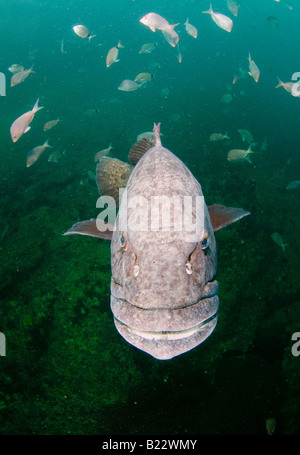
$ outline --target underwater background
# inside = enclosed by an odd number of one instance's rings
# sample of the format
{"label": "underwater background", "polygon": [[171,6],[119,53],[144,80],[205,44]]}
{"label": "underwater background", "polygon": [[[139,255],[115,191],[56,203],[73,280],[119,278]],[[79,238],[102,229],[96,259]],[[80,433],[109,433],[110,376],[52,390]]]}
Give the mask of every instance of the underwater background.
{"label": "underwater background", "polygon": [[[6,336],[6,356],[0,357],[0,434],[143,434],[193,435],[212,434],[267,434],[266,421],[271,418],[276,424],[274,434],[300,434],[300,358],[292,354],[292,334],[300,330],[299,253],[299,189],[287,190],[289,182],[299,180],[300,100],[281,88],[275,89],[279,78],[287,83],[300,68],[299,49],[300,5],[295,0],[290,4],[268,0],[240,0],[238,16],[234,17],[224,0],[214,0],[213,9],[232,18],[233,28],[230,34],[217,26],[204,11],[209,9],[209,2],[202,0],[112,0],[108,2],[96,0],[1,0],[0,35],[1,46],[0,71],[6,75],[6,95],[0,98],[0,187],[1,289],[0,330]],[[111,156],[127,161],[128,153],[140,133],[152,130],[154,122],[161,122],[162,143],[186,164],[201,184],[208,205],[217,203],[249,210],[251,215],[216,234],[220,307],[217,328],[204,343],[187,353],[168,361],[159,361],[128,344],[116,331],[110,309],[110,242],[82,236],[61,236],[77,221],[96,217],[99,193],[93,177],[95,173],[94,154],[112,144]],[[141,24],[140,19],[153,10],[177,26],[182,59],[179,63],[177,52],[162,36]],[[8,130],[14,120],[32,108],[37,98],[43,108],[33,119],[30,131],[13,144]],[[248,149],[237,129],[249,129],[255,140],[251,162],[230,163],[226,158],[231,148]],[[154,78],[134,92],[124,92],[117,89],[123,79],[133,79],[139,72],[150,72]],[[9,66],[16,63],[35,70],[20,84],[11,88]],[[26,153],[47,140],[51,145],[31,167],[26,167]],[[119,61],[107,68],[105,62],[107,52],[119,42],[125,47],[119,50]],[[262,72],[258,84],[248,74],[248,52]],[[89,40],[80,38],[71,28],[83,23],[95,37]],[[187,34],[184,25],[187,18],[198,30],[197,40]],[[210,134],[227,132],[230,140],[210,142]],[[288,245],[284,251],[270,236],[277,231]],[[144,43],[158,43],[150,54],[138,54]],[[61,121],[51,130],[43,132],[43,124],[58,117]],[[57,161],[47,161],[53,151],[59,151]],[[221,102],[223,94],[231,94],[230,102]]]}

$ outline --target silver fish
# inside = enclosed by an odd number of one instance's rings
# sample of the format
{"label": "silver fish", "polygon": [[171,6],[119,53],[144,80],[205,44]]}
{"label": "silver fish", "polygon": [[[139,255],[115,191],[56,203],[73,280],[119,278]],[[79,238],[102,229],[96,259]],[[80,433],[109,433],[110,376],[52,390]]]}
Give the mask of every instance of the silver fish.
{"label": "silver fish", "polygon": [[271,235],[272,240],[278,245],[281,247],[284,253],[286,252],[286,248],[288,245],[288,244],[283,242],[282,236],[277,232],[273,232]]}
{"label": "silver fish", "polygon": [[[216,267],[216,245],[214,232],[250,214],[244,210],[215,205],[207,208],[200,185],[186,166],[170,151],[162,146],[160,138],[160,124],[154,125],[155,145],[146,151],[131,173],[122,197],[117,218],[114,225],[107,225],[94,219],[76,223],[65,235],[78,234],[106,238],[111,234],[111,267],[112,271],[111,290],[111,304],[115,325],[122,337],[131,344],[158,359],[164,360],[173,358],[194,348],[204,341],[212,332],[216,326],[219,301],[218,296],[218,284],[215,279]],[[183,203],[186,199],[200,202],[193,212],[195,223],[184,223],[180,230],[174,229],[182,216]],[[172,217],[165,216],[164,205],[162,210],[157,209],[164,198],[167,204],[174,195]],[[113,232],[102,230],[105,226]],[[152,216],[147,217],[149,207]]]}
{"label": "silver fish", "polygon": [[17,73],[23,71],[24,71],[25,68],[22,65],[18,64],[14,64],[12,65],[7,69],[12,73]]}
{"label": "silver fish", "polygon": [[[136,142],[138,142],[145,138],[148,139],[152,140],[153,139],[154,141],[154,135],[153,131],[148,131],[150,132],[146,132],[140,133],[137,137]],[[162,136],[162,133],[161,134]]]}
{"label": "silver fish", "polygon": [[60,121],[59,117],[58,119],[46,122],[44,125],[43,130],[46,131],[51,129],[57,125]]}
{"label": "silver fish", "polygon": [[227,156],[227,160],[230,162],[239,162],[245,160],[252,164],[252,163],[250,156],[248,155],[255,152],[251,150],[251,144],[248,150],[238,149],[234,149],[230,150]]}
{"label": "silver fish", "polygon": [[25,113],[16,119],[13,123],[10,128],[10,132],[11,136],[13,142],[15,142],[25,133],[30,130],[31,127],[29,126],[34,117],[35,113],[44,107],[39,107],[38,104],[39,99],[38,98],[32,110]]}
{"label": "silver fish", "polygon": [[168,29],[172,30],[175,26],[174,25],[170,25],[168,21],[161,16],[155,13],[149,13],[139,20],[141,21],[140,22],[151,29],[154,33],[156,29],[161,30]]}
{"label": "silver fish", "polygon": [[296,181],[292,181],[287,185],[286,189],[289,190],[299,189],[300,187],[300,181],[294,180]]}
{"label": "silver fish", "polygon": [[267,433],[268,435],[272,435],[274,433],[276,426],[276,419],[272,417],[270,417],[266,419],[266,427]]}
{"label": "silver fish", "polygon": [[142,46],[140,50],[139,49],[139,54],[146,53],[150,53],[154,50],[157,45],[157,43],[147,43],[143,45]]}
{"label": "silver fish", "polygon": [[227,6],[230,12],[236,17],[238,16],[239,6],[239,5],[236,1],[232,0],[227,0]]}
{"label": "silver fish", "polygon": [[251,144],[254,140],[252,134],[246,129],[238,129],[238,132],[241,136],[244,143],[245,141]]}
{"label": "silver fish", "polygon": [[111,142],[109,146],[109,147],[105,149],[103,149],[95,154],[94,159],[95,162],[98,162],[99,161],[101,157],[108,155],[113,148]]}
{"label": "silver fish", "polygon": [[117,45],[109,50],[109,51],[106,58],[106,66],[109,67],[114,63],[119,61],[118,57],[119,49],[124,48],[124,47],[119,40]]}
{"label": "silver fish", "polygon": [[251,59],[251,57],[250,52],[248,56],[249,66],[249,75],[256,81],[254,82],[258,82],[260,75],[260,71],[258,67],[255,62]]}
{"label": "silver fish", "polygon": [[119,86],[118,89],[122,91],[134,91],[140,88],[140,84],[134,81],[126,79],[127,80],[123,80]]}
{"label": "silver fish", "polygon": [[203,11],[203,13],[212,15],[211,16],[211,17],[216,24],[221,28],[228,32],[231,32],[233,25],[233,21],[228,17],[223,14],[214,12],[211,3],[210,6],[209,10],[205,11]]}
{"label": "silver fish", "polygon": [[59,151],[61,150],[56,150],[50,154],[48,158],[48,162],[54,163],[58,163],[59,160],[65,155],[66,151],[67,150]]}
{"label": "silver fish", "polygon": [[144,73],[140,73],[135,77],[134,82],[136,82],[140,84],[148,82],[153,78],[153,75],[151,73],[143,72]]}
{"label": "silver fish", "polygon": [[300,83],[298,82],[282,82],[278,77],[278,84],[275,88],[283,87],[285,90],[293,96],[296,97],[300,97]]}
{"label": "silver fish", "polygon": [[93,34],[95,35],[91,35],[89,29],[85,26],[81,24],[80,25],[76,25],[73,27],[73,31],[74,31],[76,35],[84,39],[84,38],[88,38],[90,40],[97,35]]}
{"label": "silver fish", "polygon": [[191,24],[189,23],[189,19],[188,17],[185,23],[184,23],[186,30],[186,31],[188,34],[196,39],[198,34],[197,28]]}
{"label": "silver fish", "polygon": [[[178,44],[179,40],[179,36],[175,30],[167,28],[168,29],[165,29],[161,30],[164,38],[172,47],[174,47]],[[177,24],[174,25],[174,26],[175,27]]]}
{"label": "silver fish", "polygon": [[46,148],[52,148],[48,143],[48,139],[44,144],[36,147],[29,152],[28,152],[26,160],[26,166],[29,167],[37,161]]}
{"label": "silver fish", "polygon": [[225,139],[228,139],[229,141],[230,138],[227,133],[223,134],[219,133],[212,133],[209,140],[212,142],[221,141]]}
{"label": "silver fish", "polygon": [[31,69],[21,71],[14,74],[11,79],[11,87],[15,87],[14,86],[19,84],[25,80],[31,73],[35,73],[36,72],[32,70],[33,67],[29,68]]}

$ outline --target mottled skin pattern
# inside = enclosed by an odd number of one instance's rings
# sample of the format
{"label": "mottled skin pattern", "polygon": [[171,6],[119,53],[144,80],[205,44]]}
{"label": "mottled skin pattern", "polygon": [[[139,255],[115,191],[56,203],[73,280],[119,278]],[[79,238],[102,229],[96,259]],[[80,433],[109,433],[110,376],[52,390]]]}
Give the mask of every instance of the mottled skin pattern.
{"label": "mottled skin pattern", "polygon": [[[201,187],[186,166],[173,154],[160,144],[159,126],[155,126],[156,140],[155,146],[147,151],[133,170],[127,185],[127,199],[123,196],[111,245],[112,280],[111,285],[111,306],[117,331],[130,343],[158,359],[169,359],[192,349],[205,340],[212,332],[217,322],[218,297],[217,292],[217,283],[214,279],[216,271],[216,247],[214,234],[206,204],[197,216],[201,232],[198,241],[192,240],[186,229],[176,233],[172,227],[178,213],[171,215],[171,229],[140,231],[132,230],[129,222],[127,229],[119,229],[118,222],[123,215],[129,219],[135,215],[135,209],[130,207],[125,214],[126,207],[125,198],[129,206],[134,196],[143,196],[150,206],[151,196],[203,196]],[[209,247],[203,250],[201,244],[203,225],[208,235]],[[185,267],[188,262],[190,272]]]}

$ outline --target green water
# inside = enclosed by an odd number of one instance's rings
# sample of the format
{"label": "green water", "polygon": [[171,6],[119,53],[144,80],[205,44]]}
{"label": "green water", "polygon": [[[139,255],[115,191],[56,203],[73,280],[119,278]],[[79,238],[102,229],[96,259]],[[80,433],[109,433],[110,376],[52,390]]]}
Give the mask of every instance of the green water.
{"label": "green water", "polygon": [[[289,182],[299,179],[300,101],[282,88],[275,90],[279,77],[286,83],[300,68],[298,53],[300,6],[293,0],[293,9],[271,0],[241,0],[238,17],[233,17],[222,0],[213,2],[213,9],[230,16],[234,23],[232,33],[221,30],[203,10],[209,9],[209,1],[143,0],[81,1],[1,0],[0,37],[1,45],[0,70],[7,78],[6,96],[0,97],[0,189],[1,287],[0,331],[6,335],[6,356],[0,359],[0,434],[187,434],[266,434],[266,418],[276,418],[276,434],[299,434],[299,388],[300,358],[293,356],[291,336],[300,329],[299,272],[299,190],[285,190]],[[218,203],[249,210],[252,215],[217,233],[220,310],[217,328],[203,344],[188,353],[168,361],[159,361],[126,343],[115,330],[110,309],[110,245],[108,241],[80,236],[62,237],[64,232],[77,221],[96,217],[97,188],[87,171],[95,172],[94,153],[113,144],[111,155],[125,161],[137,135],[152,129],[154,122],[162,122],[163,143],[189,167],[202,186],[207,204]],[[173,23],[178,23],[182,63],[178,62],[176,50],[165,41],[159,31],[153,33],[138,21],[151,10]],[[8,130],[15,119],[32,108],[38,97],[43,108],[33,119],[30,131],[13,144]],[[230,148],[247,148],[238,131],[242,127],[252,132],[255,144],[251,162],[230,163],[225,159]],[[153,72],[154,80],[133,92],[119,92],[118,87],[123,79],[133,79],[140,72]],[[16,62],[34,70],[23,83],[11,88],[8,67]],[[30,168],[26,168],[26,155],[33,147],[43,144],[47,138],[51,146]],[[248,72],[248,51],[262,72],[258,84],[250,76],[242,77],[240,69]],[[125,47],[118,52],[120,60],[107,69],[105,62],[107,52],[120,41]],[[72,29],[75,24],[85,24],[96,37],[90,40],[77,37]],[[183,24],[187,18],[199,29],[197,41],[187,34]],[[227,132],[231,141],[213,143],[208,140],[213,132]],[[158,43],[152,54],[138,54],[139,48],[148,41]],[[272,232],[279,232],[288,246],[285,253],[271,238]],[[67,150],[57,163],[48,162],[52,150]],[[43,124],[58,117],[62,121],[54,128],[44,133]],[[233,93],[233,100],[227,104],[220,101],[225,93]],[[267,137],[267,150],[260,149]],[[161,91],[167,88],[169,96],[162,96]]]}

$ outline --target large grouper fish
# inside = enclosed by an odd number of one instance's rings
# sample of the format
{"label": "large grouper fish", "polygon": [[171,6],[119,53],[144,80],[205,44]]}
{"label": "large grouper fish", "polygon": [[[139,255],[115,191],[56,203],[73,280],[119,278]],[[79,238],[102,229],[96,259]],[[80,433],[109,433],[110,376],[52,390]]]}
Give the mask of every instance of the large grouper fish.
{"label": "large grouper fish", "polygon": [[[160,136],[160,124],[154,124],[154,138],[152,142],[144,138],[144,147],[138,143],[136,149],[142,155],[132,171],[129,165],[113,158],[103,157],[97,165],[97,184],[101,193],[106,190],[111,195],[116,195],[116,186],[126,186],[120,201],[118,214],[113,225],[97,218],[76,223],[64,235],[77,234],[88,235],[111,240],[111,298],[110,302],[116,328],[124,339],[132,345],[158,359],[167,360],[193,349],[205,340],[212,332],[216,326],[219,301],[218,294],[218,284],[215,278],[217,261],[216,243],[214,232],[240,219],[250,213],[240,208],[232,208],[219,205],[206,206],[200,184],[181,160],[170,151],[162,146]],[[119,179],[115,177],[115,170],[119,163]]]}

